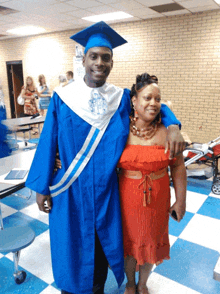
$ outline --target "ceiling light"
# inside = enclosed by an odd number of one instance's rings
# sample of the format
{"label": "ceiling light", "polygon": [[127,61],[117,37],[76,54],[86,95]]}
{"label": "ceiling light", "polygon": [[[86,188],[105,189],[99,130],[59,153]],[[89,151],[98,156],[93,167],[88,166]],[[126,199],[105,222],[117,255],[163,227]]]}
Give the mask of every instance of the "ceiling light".
{"label": "ceiling light", "polygon": [[33,35],[42,33],[46,31],[44,28],[36,26],[25,26],[21,27],[18,27],[13,29],[7,30],[7,34],[8,33],[16,35],[24,36],[25,35]]}
{"label": "ceiling light", "polygon": [[93,22],[106,21],[116,20],[129,18],[133,17],[133,16],[124,12],[120,11],[118,12],[116,12],[103,14],[87,17],[82,18],[82,19]]}

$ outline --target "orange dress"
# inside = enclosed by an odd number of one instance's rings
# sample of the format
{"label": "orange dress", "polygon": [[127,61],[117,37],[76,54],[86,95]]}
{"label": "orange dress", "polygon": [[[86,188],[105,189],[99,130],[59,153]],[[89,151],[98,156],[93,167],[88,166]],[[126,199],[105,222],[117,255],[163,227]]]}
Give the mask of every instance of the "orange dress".
{"label": "orange dress", "polygon": [[119,175],[119,185],[122,214],[123,235],[124,247],[124,256],[133,256],[137,261],[137,265],[142,265],[147,262],[153,264],[159,264],[165,259],[169,259],[169,247],[168,226],[170,202],[170,198],[169,177],[166,168],[173,163],[169,159],[169,154],[164,154],[164,146],[158,146],[126,145],[119,162],[118,167],[126,170],[141,171],[143,175],[154,173],[159,173],[158,171],[165,169],[165,175],[159,178],[151,180],[148,176],[146,178],[147,198],[151,192],[150,203],[145,206],[143,201],[144,197],[144,186],[143,182],[144,178],[140,179],[133,179],[126,177],[123,173]]}

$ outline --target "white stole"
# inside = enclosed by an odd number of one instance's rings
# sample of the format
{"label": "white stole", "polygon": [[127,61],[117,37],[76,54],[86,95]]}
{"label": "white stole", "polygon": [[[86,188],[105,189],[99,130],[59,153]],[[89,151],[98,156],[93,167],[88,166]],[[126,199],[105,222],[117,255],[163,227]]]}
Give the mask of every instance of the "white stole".
{"label": "white stole", "polygon": [[106,83],[101,88],[89,88],[82,79],[81,81],[74,82],[62,88],[60,87],[55,90],[64,103],[70,107],[77,115],[91,125],[90,131],[82,147],[77,154],[61,179],[57,184],[50,187],[51,195],[53,198],[68,189],[81,173],[89,161],[97,147],[112,117],[118,108],[124,91],[122,89]]}
{"label": "white stole", "polygon": [[100,130],[106,126],[115,112],[118,108],[123,94],[123,89],[122,89],[111,84],[105,83],[102,87],[96,88],[91,88],[86,85],[83,79],[80,79],[69,84],[64,87],[59,87],[55,89],[55,91],[63,101],[67,105],[79,116],[88,123],[93,126]]}

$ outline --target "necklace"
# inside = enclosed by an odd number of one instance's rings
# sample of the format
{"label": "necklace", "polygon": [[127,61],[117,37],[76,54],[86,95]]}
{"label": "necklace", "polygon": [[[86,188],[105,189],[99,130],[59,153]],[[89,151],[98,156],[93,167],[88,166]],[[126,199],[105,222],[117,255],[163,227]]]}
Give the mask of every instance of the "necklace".
{"label": "necklace", "polygon": [[158,127],[160,124],[160,122],[155,122],[153,123],[148,127],[140,129],[135,126],[135,121],[136,123],[137,119],[138,118],[130,117],[130,130],[133,135],[139,137],[141,139],[148,140],[152,138],[154,136],[158,129]]}

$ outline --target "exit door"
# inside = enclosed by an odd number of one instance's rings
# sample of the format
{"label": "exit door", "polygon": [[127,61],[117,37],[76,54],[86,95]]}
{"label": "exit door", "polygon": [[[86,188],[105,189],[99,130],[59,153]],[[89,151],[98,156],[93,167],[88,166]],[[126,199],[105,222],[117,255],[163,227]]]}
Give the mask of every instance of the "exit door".
{"label": "exit door", "polygon": [[21,89],[23,85],[23,72],[22,61],[8,61],[7,63],[6,61],[7,70],[8,82],[9,94],[10,102],[11,114],[11,118],[14,118],[23,116],[24,110],[24,106],[19,105],[17,102],[17,97],[20,95]]}

